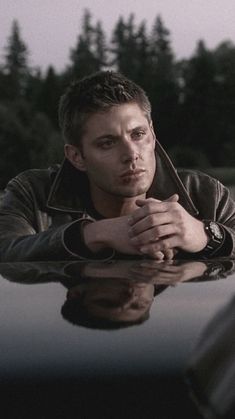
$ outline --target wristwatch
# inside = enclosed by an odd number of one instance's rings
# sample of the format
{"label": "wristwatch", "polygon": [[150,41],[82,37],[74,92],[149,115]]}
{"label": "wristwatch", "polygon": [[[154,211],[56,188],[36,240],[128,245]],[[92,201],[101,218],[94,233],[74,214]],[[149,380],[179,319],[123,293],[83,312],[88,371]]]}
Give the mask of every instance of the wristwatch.
{"label": "wristwatch", "polygon": [[223,227],[221,226],[217,223],[213,221],[209,220],[202,220],[204,227],[206,233],[208,237],[208,242],[204,249],[201,252],[206,255],[211,255],[215,253],[222,245],[224,241],[225,237],[225,233]]}

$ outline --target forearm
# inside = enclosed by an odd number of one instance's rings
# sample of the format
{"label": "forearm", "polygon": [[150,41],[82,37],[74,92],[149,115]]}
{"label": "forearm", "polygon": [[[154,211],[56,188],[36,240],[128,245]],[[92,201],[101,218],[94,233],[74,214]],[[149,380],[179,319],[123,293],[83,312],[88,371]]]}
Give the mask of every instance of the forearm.
{"label": "forearm", "polygon": [[34,232],[29,233],[25,232],[24,234],[18,232],[10,231],[5,232],[1,227],[1,222],[0,225],[0,258],[1,262],[18,261],[60,260],[69,259],[72,255],[64,245],[63,241],[64,225],[58,228],[50,229],[46,231],[38,233]]}
{"label": "forearm", "polygon": [[115,232],[115,228],[112,227],[113,223],[112,224],[113,219],[105,219],[107,220],[102,220],[91,223],[86,223],[83,227],[83,239],[85,244],[91,252],[96,253],[102,251],[115,245],[114,240]]}
{"label": "forearm", "polygon": [[219,257],[224,256],[228,257],[235,258],[235,203],[231,196],[228,188],[227,188],[219,182],[217,182],[218,194],[220,199],[217,205],[216,216],[215,221],[219,223],[225,230],[225,239],[224,243],[217,256]]}
{"label": "forearm", "polygon": [[60,226],[48,229],[42,232],[37,232],[29,222],[22,217],[11,215],[7,215],[3,216],[0,216],[0,262],[19,261],[54,260],[81,259],[87,259],[92,258],[92,253],[94,253],[94,259],[96,256],[96,252],[89,252],[83,242],[80,227],[82,220],[78,220],[74,222],[64,224]]}
{"label": "forearm", "polygon": [[[43,207],[39,211],[38,203],[32,193],[27,194],[22,192],[21,188],[16,191],[15,189],[7,192],[4,198],[1,202],[0,213],[0,262],[47,260],[90,259],[93,255],[83,242],[80,225],[83,221],[83,218],[72,222],[72,217],[68,214],[63,214],[57,219],[57,214],[51,214],[46,212]],[[94,259],[98,255],[94,252]]]}
{"label": "forearm", "polygon": [[109,220],[96,221],[89,219],[83,219],[85,218],[77,220],[72,223],[65,229],[63,238],[63,242],[65,247],[72,255],[81,259],[97,260],[102,259],[112,258],[114,251],[111,245],[106,236],[108,231],[107,226]]}
{"label": "forearm", "polygon": [[119,253],[133,255],[142,255],[138,248],[132,244],[130,238],[128,234],[129,226],[128,224],[129,216],[116,217],[116,218],[100,220],[93,223],[90,223],[84,226],[83,232],[84,242],[91,252],[95,252],[94,253],[106,251],[107,249],[115,251]]}

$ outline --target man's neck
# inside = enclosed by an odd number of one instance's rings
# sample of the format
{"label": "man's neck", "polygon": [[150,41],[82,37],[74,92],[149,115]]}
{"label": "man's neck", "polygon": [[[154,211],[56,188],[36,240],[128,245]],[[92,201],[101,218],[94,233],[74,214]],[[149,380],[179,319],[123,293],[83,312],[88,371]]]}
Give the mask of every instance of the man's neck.
{"label": "man's neck", "polygon": [[136,199],[145,199],[145,194],[142,195],[128,198],[126,197],[120,197],[116,196],[108,197],[107,196],[99,197],[91,196],[92,202],[94,207],[97,212],[106,218],[113,218],[130,214],[134,212],[138,207],[136,204]]}

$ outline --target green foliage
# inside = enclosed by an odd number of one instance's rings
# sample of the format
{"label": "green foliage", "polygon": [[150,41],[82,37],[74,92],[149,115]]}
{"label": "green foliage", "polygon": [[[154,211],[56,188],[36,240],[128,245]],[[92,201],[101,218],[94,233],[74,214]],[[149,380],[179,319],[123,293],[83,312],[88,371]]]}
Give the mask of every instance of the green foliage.
{"label": "green foliage", "polygon": [[8,83],[7,98],[13,99],[20,95],[23,95],[26,83],[28,68],[27,69],[28,52],[27,47],[21,38],[19,26],[17,21],[13,21],[11,34],[8,40],[8,44],[5,48],[6,53],[5,58],[4,72],[7,85]]}
{"label": "green foliage", "polygon": [[167,149],[177,166],[211,170],[216,166],[235,166],[235,45],[230,41],[223,41],[213,50],[209,50],[203,40],[199,41],[192,56],[180,61],[176,61],[171,44],[171,35],[161,16],[156,16],[152,27],[148,28],[145,21],[137,23],[134,14],[130,14],[127,18],[119,17],[113,29],[109,43],[100,21],[94,22],[90,10],[85,10],[79,28],[78,36],[74,46],[70,51],[69,60],[66,70],[58,74],[52,65],[43,74],[39,68],[30,68],[28,62],[28,49],[22,38],[20,28],[17,22],[13,21],[11,32],[4,49],[5,53],[3,61],[0,65],[0,188],[4,187],[7,181],[18,172],[34,167],[45,167],[60,160],[63,155],[63,147],[57,120],[57,111],[59,99],[65,88],[73,79],[85,76],[92,72],[110,68],[121,72],[142,86],[146,91],[152,104],[152,117],[157,136]]}
{"label": "green foliage", "polygon": [[36,109],[45,114],[49,119],[53,123],[54,127],[58,128],[58,120],[57,116],[58,110],[58,105],[59,99],[62,93],[61,82],[54,69],[51,65],[48,69],[44,78],[40,83],[40,88],[37,95],[37,99],[35,105]]}
{"label": "green foliage", "polygon": [[139,83],[141,78],[144,85],[143,75],[144,76],[147,66],[148,54],[148,42],[146,32],[146,27],[143,21],[138,28],[136,25],[134,16],[132,13],[126,21],[126,23],[122,17],[120,17],[114,29],[111,42],[112,46],[111,50],[113,59],[112,60],[112,65],[116,67],[120,72]]}
{"label": "green foliage", "polygon": [[27,138],[27,132],[24,127],[17,115],[12,113],[6,106],[0,106],[0,128],[1,126],[0,135],[0,190],[4,187],[7,180],[11,177],[15,175],[20,171],[24,170],[25,166],[27,167],[29,164],[28,152],[26,144]]}
{"label": "green foliage", "polygon": [[169,149],[169,155],[172,159],[177,167],[204,169],[210,167],[210,164],[206,156],[203,152],[202,150],[194,148],[187,146],[182,146],[178,145],[173,147]]}
{"label": "green foliage", "polygon": [[82,30],[78,37],[77,43],[75,48],[71,49],[70,56],[71,63],[68,67],[66,76],[70,79],[73,78],[81,78],[93,72],[101,70],[102,68],[106,66],[106,41],[104,31],[103,31],[101,22],[97,22],[95,26],[92,25],[92,18],[89,10],[85,10],[84,15],[82,21]]}
{"label": "green foliage", "polygon": [[[54,130],[50,121],[46,115],[42,113],[35,113],[28,129],[28,137],[27,135],[28,142],[27,147],[29,154],[29,159],[31,167],[45,168],[54,163],[58,163],[62,159],[63,153],[62,139],[60,137]],[[30,145],[33,141],[33,147],[30,147]]]}
{"label": "green foliage", "polygon": [[152,115],[155,128],[160,139],[165,145],[167,147],[171,146],[173,141],[178,143],[178,138],[172,137],[172,133],[177,133],[178,117],[178,110],[179,94],[176,67],[173,53],[171,47],[170,32],[165,26],[160,16],[157,16],[152,29],[150,37],[150,60],[148,73],[149,87],[147,90],[151,101],[153,110]]}
{"label": "green foliage", "polygon": [[14,106],[0,106],[0,189],[3,189],[10,178],[20,172],[30,168],[38,167],[45,168],[54,163],[56,163],[62,159],[63,153],[62,140],[59,135],[54,129],[50,121],[45,114],[33,113],[27,103],[23,101],[17,101]]}

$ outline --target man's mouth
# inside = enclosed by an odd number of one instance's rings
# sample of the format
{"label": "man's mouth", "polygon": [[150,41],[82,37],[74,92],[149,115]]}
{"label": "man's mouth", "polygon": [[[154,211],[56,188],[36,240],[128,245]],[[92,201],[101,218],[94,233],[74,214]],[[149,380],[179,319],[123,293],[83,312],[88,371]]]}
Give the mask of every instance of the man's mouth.
{"label": "man's mouth", "polygon": [[125,179],[126,178],[137,178],[143,175],[146,171],[145,169],[137,169],[133,170],[128,170],[121,174],[121,178]]}

